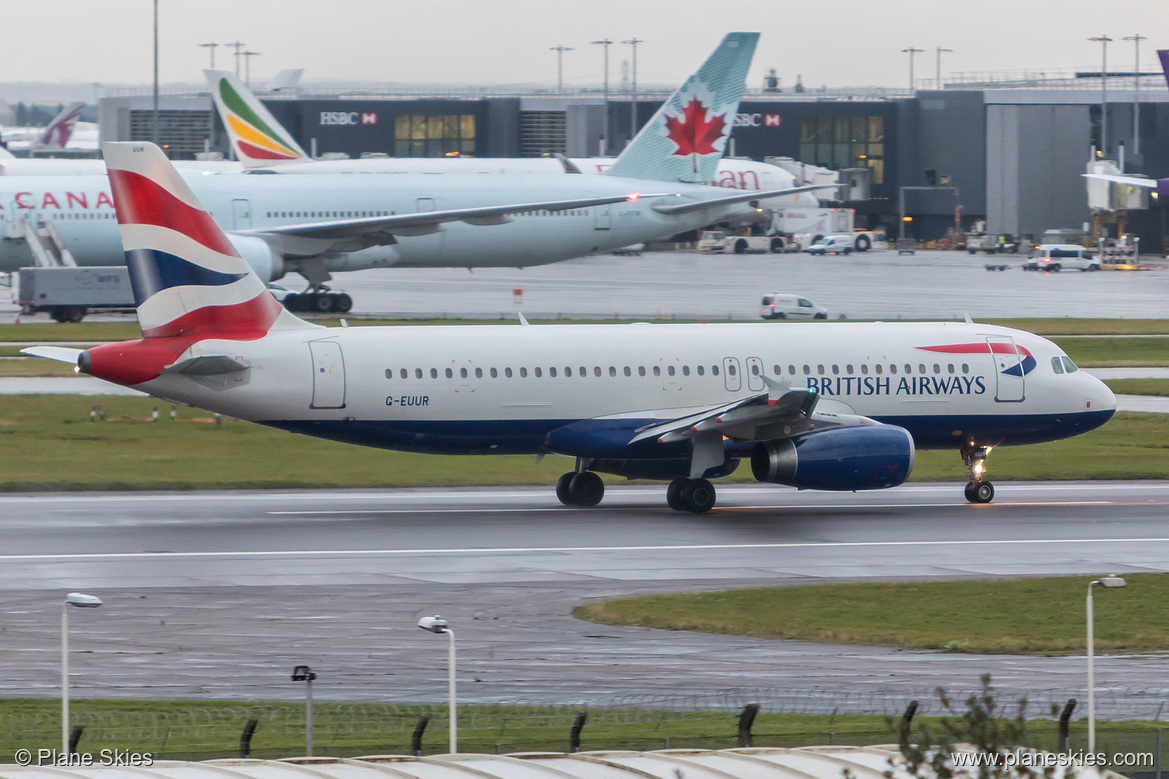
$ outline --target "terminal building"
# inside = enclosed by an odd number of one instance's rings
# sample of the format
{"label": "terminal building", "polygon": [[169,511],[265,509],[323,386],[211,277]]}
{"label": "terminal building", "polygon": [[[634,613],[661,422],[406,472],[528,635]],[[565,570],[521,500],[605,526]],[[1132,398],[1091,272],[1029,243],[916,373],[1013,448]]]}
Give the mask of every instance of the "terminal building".
{"label": "terminal building", "polygon": [[[1037,237],[1053,228],[1079,229],[1093,221],[1083,174],[1090,159],[1115,160],[1125,173],[1169,177],[1169,92],[1160,73],[1108,78],[1106,114],[1099,73],[1077,78],[961,82],[927,90],[748,91],[740,107],[729,154],[751,158],[784,157],[831,169],[868,168],[871,172],[869,199],[844,203],[858,211],[858,226],[885,226],[889,234],[928,240],[940,238],[957,223],[967,232],[976,221],[985,220],[987,232]],[[630,94],[614,92],[606,104],[598,90],[568,94],[500,94],[463,88],[441,95],[384,90],[305,90],[259,97],[310,154],[417,156],[467,155],[483,157],[592,156],[623,148],[633,131]],[[163,96],[159,113],[160,139],[174,157],[190,157],[205,151],[228,152],[225,135],[206,92]],[[102,98],[100,112],[102,139],[150,140],[153,111],[149,93]],[[1160,252],[1168,236],[1163,207],[1153,198],[1144,209],[1127,211],[1125,231],[1141,238],[1143,252]],[[646,122],[667,94],[666,90],[639,94],[635,122]],[[1133,121],[1139,98],[1139,124]]]}

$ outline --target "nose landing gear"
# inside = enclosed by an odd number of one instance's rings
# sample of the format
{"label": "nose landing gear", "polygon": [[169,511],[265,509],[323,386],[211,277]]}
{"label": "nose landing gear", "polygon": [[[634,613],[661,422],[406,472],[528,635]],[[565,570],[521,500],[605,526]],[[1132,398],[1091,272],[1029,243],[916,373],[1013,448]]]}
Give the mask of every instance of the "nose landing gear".
{"label": "nose landing gear", "polygon": [[556,487],[556,494],[561,503],[568,506],[594,507],[600,503],[604,494],[604,483],[599,475],[592,471],[567,472],[559,478]]}
{"label": "nose landing gear", "polygon": [[970,480],[965,487],[964,493],[967,500],[972,503],[988,503],[993,500],[995,493],[994,485],[985,479],[985,461],[990,452],[990,447],[971,447],[962,448],[963,461],[967,468]]}

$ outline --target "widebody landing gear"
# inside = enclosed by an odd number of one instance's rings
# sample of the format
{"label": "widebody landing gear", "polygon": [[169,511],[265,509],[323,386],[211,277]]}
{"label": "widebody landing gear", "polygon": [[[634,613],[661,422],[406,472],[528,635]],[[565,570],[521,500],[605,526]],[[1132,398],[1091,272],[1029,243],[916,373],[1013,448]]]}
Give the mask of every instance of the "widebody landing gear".
{"label": "widebody landing gear", "polygon": [[966,499],[972,503],[988,503],[993,500],[995,493],[994,485],[985,479],[985,461],[991,449],[987,447],[969,447],[962,450],[963,461],[967,468],[970,480],[966,486],[964,492]]}
{"label": "widebody landing gear", "polygon": [[685,511],[693,513],[705,513],[715,506],[716,492],[711,482],[705,479],[695,479],[679,478],[672,481],[667,489],[666,497],[668,506],[677,511]]}
{"label": "widebody landing gear", "polygon": [[351,310],[353,302],[351,297],[345,293],[336,293],[325,291],[311,291],[303,293],[290,293],[285,296],[283,303],[288,310],[294,312],[345,313]]}
{"label": "widebody landing gear", "polygon": [[590,471],[564,473],[559,479],[556,486],[556,494],[561,503],[568,506],[594,507],[600,503],[604,494],[604,484],[600,476]]}

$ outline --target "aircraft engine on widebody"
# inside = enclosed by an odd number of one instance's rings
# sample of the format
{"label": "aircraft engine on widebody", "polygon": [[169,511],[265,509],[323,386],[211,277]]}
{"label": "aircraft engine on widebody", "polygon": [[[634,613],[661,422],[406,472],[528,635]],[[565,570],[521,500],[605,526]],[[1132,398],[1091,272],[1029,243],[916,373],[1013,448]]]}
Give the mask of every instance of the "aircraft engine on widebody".
{"label": "aircraft engine on widebody", "polygon": [[909,477],[914,463],[915,447],[911,435],[903,428],[891,425],[869,425],[860,427],[840,427],[775,441],[762,442],[756,445],[751,456],[752,473],[758,481],[809,489],[847,491],[888,488],[900,485]]}
{"label": "aircraft engine on widebody", "polygon": [[269,282],[279,279],[285,275],[285,265],[283,257],[278,253],[262,238],[254,236],[246,236],[228,233],[227,237],[240,255],[252,268],[262,281]]}

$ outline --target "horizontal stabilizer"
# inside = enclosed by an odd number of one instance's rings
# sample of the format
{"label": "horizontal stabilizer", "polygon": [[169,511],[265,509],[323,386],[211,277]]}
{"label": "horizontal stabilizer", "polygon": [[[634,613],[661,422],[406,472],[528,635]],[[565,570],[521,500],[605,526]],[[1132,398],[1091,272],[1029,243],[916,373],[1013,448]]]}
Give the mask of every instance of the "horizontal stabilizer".
{"label": "horizontal stabilizer", "polygon": [[836,188],[845,185],[835,184],[812,185],[776,190],[754,191],[741,191],[737,194],[702,200],[690,200],[677,203],[664,202],[653,205],[654,210],[663,214],[679,214],[699,210],[713,206],[722,206],[790,195],[824,189]]}
{"label": "horizontal stabilizer", "polygon": [[166,368],[164,372],[169,373],[179,373],[192,376],[212,376],[246,370],[251,366],[226,355],[206,355],[187,359]]}
{"label": "horizontal stabilizer", "polygon": [[21,349],[21,353],[26,355],[48,359],[76,365],[82,350],[64,347],[48,346],[34,346]]}
{"label": "horizontal stabilizer", "polygon": [[1156,179],[1128,176],[1109,174],[1100,174],[1091,173],[1087,174],[1082,174],[1084,177],[1112,182],[1113,183],[1151,189],[1157,189],[1159,183]]}

